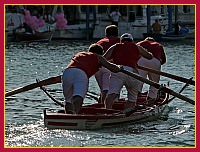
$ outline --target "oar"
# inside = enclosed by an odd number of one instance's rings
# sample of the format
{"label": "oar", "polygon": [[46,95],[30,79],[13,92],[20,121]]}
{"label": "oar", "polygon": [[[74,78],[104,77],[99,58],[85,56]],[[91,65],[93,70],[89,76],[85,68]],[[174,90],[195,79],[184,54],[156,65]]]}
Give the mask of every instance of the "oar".
{"label": "oar", "polygon": [[[151,72],[157,74],[170,78],[174,79],[178,81],[180,81],[186,83],[187,83],[189,79],[182,77],[178,76],[163,72],[159,71],[149,68],[137,65],[139,66],[136,66],[140,69]],[[195,86],[195,81],[192,80],[188,83]]]}
{"label": "oar", "polygon": [[42,86],[54,84],[62,82],[61,81],[61,77],[60,75],[58,76],[53,77],[40,81],[39,84],[37,83],[30,84],[22,87],[20,87],[16,89],[6,92],[5,97],[6,97],[16,94],[30,90],[34,89],[35,88],[39,87],[39,85]]}
{"label": "oar", "polygon": [[[138,80],[150,85],[153,86],[158,89],[161,88],[161,87],[162,86],[157,83],[150,80],[146,79],[135,73],[131,72],[127,70],[121,69],[121,73],[122,72],[136,79],[138,79]],[[164,92],[168,93],[176,97],[185,101],[194,105],[195,105],[195,101],[188,98],[178,93],[177,93],[170,89],[165,87],[162,88]]]}

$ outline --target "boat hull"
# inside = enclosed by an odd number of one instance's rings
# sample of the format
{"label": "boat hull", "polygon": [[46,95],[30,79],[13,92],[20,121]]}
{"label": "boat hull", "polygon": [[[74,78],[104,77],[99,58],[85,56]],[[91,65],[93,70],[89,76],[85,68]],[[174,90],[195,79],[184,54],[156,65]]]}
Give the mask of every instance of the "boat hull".
{"label": "boat hull", "polygon": [[64,129],[83,130],[90,130],[106,128],[111,127],[118,127],[126,124],[131,124],[143,121],[151,121],[159,118],[161,115],[168,107],[169,106],[165,105],[161,107],[151,108],[149,110],[135,113],[131,115],[128,117],[124,114],[106,115],[97,115],[99,116],[87,115],[83,116],[75,115],[74,116],[67,114],[61,114],[49,113],[47,114],[45,110],[44,115],[44,123],[47,128],[52,129]]}
{"label": "boat hull", "polygon": [[162,35],[161,37],[162,41],[180,41],[186,39],[186,36],[184,35]]}
{"label": "boat hull", "polygon": [[143,33],[144,40],[146,37],[150,37],[154,38],[154,40],[158,42],[165,41],[180,41],[185,39],[188,38],[187,35],[181,35],[167,34],[157,34],[149,33],[151,34]]}
{"label": "boat hull", "polygon": [[167,96],[165,99],[161,100],[154,105],[150,106],[138,106],[133,110],[129,112],[125,112],[122,110],[126,102],[125,100],[117,102],[113,105],[113,109],[105,109],[102,104],[94,104],[86,106],[83,106],[81,111],[80,114],[65,114],[62,110],[58,112],[54,112],[48,113],[44,109],[44,124],[47,128],[52,129],[63,129],[84,130],[90,130],[106,128],[111,127],[121,126],[127,124],[131,124],[143,121],[149,121],[157,119],[162,116],[167,114],[166,113],[170,110],[168,110],[168,105],[166,104],[161,104],[167,101]]}
{"label": "boat hull", "polygon": [[36,32],[35,34],[25,33],[16,33],[16,41],[21,42],[21,41],[25,42],[30,41],[51,41],[53,33],[51,32]]}

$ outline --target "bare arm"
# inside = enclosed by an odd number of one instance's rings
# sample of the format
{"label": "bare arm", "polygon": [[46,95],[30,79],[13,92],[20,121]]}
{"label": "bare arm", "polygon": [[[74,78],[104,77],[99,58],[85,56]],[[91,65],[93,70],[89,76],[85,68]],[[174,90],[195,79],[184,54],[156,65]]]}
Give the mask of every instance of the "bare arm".
{"label": "bare arm", "polygon": [[102,56],[98,55],[98,60],[99,64],[105,67],[111,71],[114,72],[120,72],[120,70],[121,70],[119,65],[114,64],[108,61]]}
{"label": "bare arm", "polygon": [[166,55],[164,51],[164,50],[163,48],[163,53],[161,57],[161,62],[160,60],[161,64],[162,65],[166,63]]}
{"label": "bare arm", "polygon": [[107,60],[110,59],[114,48],[115,48],[115,45],[113,45],[104,53],[103,58],[104,56]]}
{"label": "bare arm", "polygon": [[146,49],[141,46],[138,46],[138,47],[140,54],[141,55],[145,58],[150,59],[154,58],[153,57],[152,53],[148,52]]}

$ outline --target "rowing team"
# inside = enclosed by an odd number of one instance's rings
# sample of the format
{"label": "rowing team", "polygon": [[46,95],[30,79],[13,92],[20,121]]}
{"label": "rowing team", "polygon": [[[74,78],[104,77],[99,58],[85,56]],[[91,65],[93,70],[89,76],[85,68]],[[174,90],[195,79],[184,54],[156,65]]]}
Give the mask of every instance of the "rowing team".
{"label": "rowing team", "polygon": [[[148,37],[144,40],[139,42],[136,44],[134,43],[132,35],[128,33],[123,34],[119,39],[118,36],[118,27],[114,25],[110,25],[105,28],[105,38],[101,39],[96,43],[89,46],[88,52],[80,52],[75,55],[65,69],[61,77],[62,84],[65,101],[65,113],[79,113],[83,103],[83,101],[88,90],[89,78],[94,75],[96,79],[101,90],[100,103],[104,103],[105,108],[111,108],[115,100],[119,95],[123,85],[126,87],[128,93],[127,94],[128,101],[125,105],[125,109],[129,109],[136,105],[137,97],[142,91],[143,83],[138,80],[133,78],[126,74],[120,72],[122,68],[141,75],[143,77],[147,77],[148,74],[149,79],[155,82],[159,82],[161,76],[138,69],[137,70],[137,65],[148,67],[157,70],[161,71],[161,65],[166,62],[166,58],[163,46],[150,37]],[[148,95],[148,99],[156,98],[158,90],[152,86],[150,86]]]}

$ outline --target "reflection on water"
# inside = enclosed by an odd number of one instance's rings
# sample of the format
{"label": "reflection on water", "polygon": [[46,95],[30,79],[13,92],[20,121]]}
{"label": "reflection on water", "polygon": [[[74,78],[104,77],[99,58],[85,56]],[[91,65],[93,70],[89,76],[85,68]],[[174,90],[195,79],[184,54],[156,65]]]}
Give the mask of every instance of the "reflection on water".
{"label": "reflection on water", "polygon": [[[194,146],[194,130],[195,132],[194,119],[195,112],[193,106],[186,102],[176,98],[169,104],[172,110],[169,115],[167,120],[159,120],[151,122],[142,123],[119,127],[92,131],[55,130],[50,130],[44,127],[42,115],[43,110],[47,109],[51,111],[59,109],[61,108],[56,105],[38,88],[12,96],[5,99],[6,109],[6,124],[5,128],[6,132],[6,146],[53,146],[59,147],[74,146],[161,146]],[[49,43],[10,43],[6,48],[6,65],[5,69],[6,73],[6,89],[7,91],[27,84],[34,83],[36,78],[43,79],[50,77],[59,75],[69,62],[73,55],[78,52],[84,50],[86,51],[88,46],[95,41],[82,41],[67,40],[63,41],[53,41]],[[194,57],[194,41],[190,41],[186,43],[163,43],[166,51],[167,59],[167,63],[162,67],[162,71],[187,78],[194,77],[194,70],[195,66]],[[86,104],[90,104],[96,102],[93,97],[97,97],[99,93],[99,89],[93,76],[90,80],[89,90],[90,90],[84,102]],[[48,91],[57,99],[62,102],[63,100],[62,92],[60,84],[55,84],[47,87]],[[171,89],[177,92],[181,89],[184,84],[180,82],[164,77],[161,77],[160,83],[166,84],[169,80]],[[194,93],[195,91],[193,86],[188,86],[183,92],[184,95],[194,100]],[[125,98],[126,94],[124,87],[120,96]],[[149,86],[145,85],[145,90],[147,90]]]}

